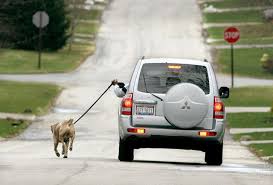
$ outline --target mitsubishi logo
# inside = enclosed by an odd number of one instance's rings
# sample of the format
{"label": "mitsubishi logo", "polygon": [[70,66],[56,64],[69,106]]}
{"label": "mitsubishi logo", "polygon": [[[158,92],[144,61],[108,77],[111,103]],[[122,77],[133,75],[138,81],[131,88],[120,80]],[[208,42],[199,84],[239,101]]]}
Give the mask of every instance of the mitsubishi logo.
{"label": "mitsubishi logo", "polygon": [[190,105],[189,107],[187,100],[184,104],[185,105],[180,108],[182,109],[190,109]]}

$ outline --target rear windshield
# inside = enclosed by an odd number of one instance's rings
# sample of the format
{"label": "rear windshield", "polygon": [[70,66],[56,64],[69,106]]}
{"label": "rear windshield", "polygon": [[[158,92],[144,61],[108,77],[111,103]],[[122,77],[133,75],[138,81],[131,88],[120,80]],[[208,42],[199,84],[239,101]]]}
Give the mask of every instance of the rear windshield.
{"label": "rear windshield", "polygon": [[207,68],[204,66],[185,64],[181,64],[159,63],[153,63],[149,64],[144,64],[142,67],[139,79],[138,87],[138,91],[152,93],[160,93],[164,94],[173,86],[179,83],[191,83],[196,85],[200,87],[205,93],[205,94],[209,94],[209,82],[208,77]]}

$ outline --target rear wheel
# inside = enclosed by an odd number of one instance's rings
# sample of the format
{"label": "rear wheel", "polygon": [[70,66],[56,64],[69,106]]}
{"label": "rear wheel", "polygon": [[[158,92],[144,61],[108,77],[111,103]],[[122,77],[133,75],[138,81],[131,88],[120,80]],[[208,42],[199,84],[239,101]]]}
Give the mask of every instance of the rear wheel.
{"label": "rear wheel", "polygon": [[199,124],[204,120],[208,113],[208,109],[209,105],[208,98],[202,89],[196,85],[189,83],[179,83],[168,90],[164,99],[163,111],[164,115],[170,124],[176,127],[183,129],[187,129],[195,127]]}
{"label": "rear wheel", "polygon": [[223,156],[223,144],[215,144],[217,145],[213,145],[206,151],[205,156],[205,160],[208,165],[220,165],[222,164]]}
{"label": "rear wheel", "polygon": [[134,148],[131,146],[130,145],[128,142],[124,141],[123,142],[120,138],[119,145],[119,152],[118,159],[121,161],[125,161],[129,162],[133,161],[134,157]]}

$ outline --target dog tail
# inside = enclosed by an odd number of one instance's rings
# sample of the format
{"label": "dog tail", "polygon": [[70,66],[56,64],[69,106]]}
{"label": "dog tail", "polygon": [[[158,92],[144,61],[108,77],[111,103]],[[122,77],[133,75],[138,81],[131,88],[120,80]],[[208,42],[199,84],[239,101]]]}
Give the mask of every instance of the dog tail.
{"label": "dog tail", "polygon": [[51,131],[53,134],[55,129],[58,124],[58,123],[51,125]]}
{"label": "dog tail", "polygon": [[54,132],[53,129],[53,125],[51,125],[51,132],[53,133]]}

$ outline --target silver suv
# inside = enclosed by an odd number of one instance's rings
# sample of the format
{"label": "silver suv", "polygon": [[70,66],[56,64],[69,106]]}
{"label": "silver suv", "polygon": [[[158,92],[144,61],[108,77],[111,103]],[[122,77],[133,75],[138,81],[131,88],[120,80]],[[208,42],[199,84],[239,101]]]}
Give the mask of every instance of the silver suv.
{"label": "silver suv", "polygon": [[204,151],[206,164],[217,165],[222,165],[223,147],[223,140],[225,128],[225,114],[224,105],[220,98],[228,98],[229,94],[229,90],[226,86],[218,89],[215,75],[212,67],[208,62],[185,59],[164,59],[159,58],[147,59],[142,58],[137,64],[128,85],[119,82],[115,88],[116,95],[123,98],[119,110],[119,132],[120,140],[118,157],[120,161],[132,161],[134,157],[134,149],[145,148],[163,148],[188,149]]}

